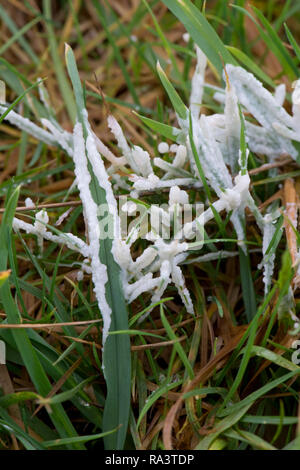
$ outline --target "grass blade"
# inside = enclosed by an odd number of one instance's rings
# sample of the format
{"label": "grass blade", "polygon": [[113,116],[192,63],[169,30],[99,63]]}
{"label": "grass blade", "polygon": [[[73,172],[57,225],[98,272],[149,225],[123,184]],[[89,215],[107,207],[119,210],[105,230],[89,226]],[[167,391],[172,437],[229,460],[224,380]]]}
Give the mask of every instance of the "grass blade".
{"label": "grass blade", "polygon": [[163,2],[184,25],[186,29],[196,43],[204,53],[213,66],[215,67],[220,77],[222,76],[223,64],[222,62],[236,64],[235,60],[230,53],[225,47],[223,43],[213,28],[206,19],[205,17],[193,3],[189,0],[179,1],[181,0],[163,0]]}
{"label": "grass blade", "polygon": [[[103,431],[106,432],[112,429],[118,428],[115,433],[107,435],[104,440],[106,449],[123,449],[128,426],[130,403],[131,365],[129,334],[108,335],[105,344],[103,354],[103,366],[107,387],[107,394],[104,411],[103,422]],[[120,269],[113,257],[112,250],[112,240],[105,236],[100,242],[99,260],[107,269],[108,281],[105,285],[105,295],[107,303],[111,309],[111,320],[109,332],[128,330],[128,315],[120,278]],[[84,116],[85,106],[83,92],[73,52],[69,46],[66,49],[66,61],[68,70],[73,86],[77,108],[77,117],[83,128],[84,137],[86,138],[87,132]],[[88,168],[91,178],[90,191],[92,197],[98,208],[101,204],[107,204],[105,189],[99,185],[99,181],[96,177],[89,161]],[[102,218],[98,217],[99,223]]]}

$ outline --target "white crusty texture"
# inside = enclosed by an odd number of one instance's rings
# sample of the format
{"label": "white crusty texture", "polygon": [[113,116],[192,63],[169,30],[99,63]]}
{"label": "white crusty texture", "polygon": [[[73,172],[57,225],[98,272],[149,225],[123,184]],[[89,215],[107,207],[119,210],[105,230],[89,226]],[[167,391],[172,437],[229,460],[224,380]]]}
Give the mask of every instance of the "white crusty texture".
{"label": "white crusty texture", "polygon": [[158,149],[159,153],[167,153],[169,150],[169,145],[165,142],[160,142],[158,146]]}
{"label": "white crusty texture", "polygon": [[41,231],[35,226],[31,224],[25,222],[17,218],[13,218],[13,226],[14,230],[22,230],[26,231],[26,233],[35,235],[40,236],[49,241],[60,244],[65,245],[72,250],[80,253],[84,256],[89,256],[90,253],[88,245],[82,240],[71,233],[62,233],[59,235],[55,235],[50,232],[46,230]]}
{"label": "white crusty texture", "polygon": [[97,149],[103,157],[104,157],[109,161],[115,166],[121,166],[126,164],[126,160],[125,157],[116,157],[111,151],[99,138],[94,132],[93,134]]}
{"label": "white crusty texture", "polygon": [[266,253],[276,230],[276,226],[275,224],[276,220],[280,214],[278,213],[267,212],[267,213],[263,218],[263,248],[262,246],[263,257],[262,261],[258,266],[259,270],[263,268],[263,279],[264,285],[265,295],[267,295],[270,289],[272,280],[272,276],[274,271],[275,252]]}
{"label": "white crusty texture", "polygon": [[[149,153],[141,147],[128,142],[121,127],[113,116],[108,116],[108,124],[116,139],[122,155],[118,158],[95,134],[90,127],[86,110],[82,111],[87,134],[84,139],[81,123],[75,125],[73,135],[62,129],[52,116],[41,121],[47,130],[41,128],[11,110],[7,117],[9,121],[47,144],[59,145],[74,159],[76,181],[82,202],[89,241],[89,245],[71,234],[55,235],[45,228],[48,221],[46,212],[38,212],[34,226],[15,218],[13,224],[15,230],[21,229],[36,235],[41,248],[43,239],[65,244],[70,248],[82,254],[90,263],[82,263],[77,279],[81,280],[84,272],[92,272],[95,293],[104,322],[103,339],[104,343],[110,327],[111,309],[106,299],[107,268],[99,258],[100,244],[100,230],[97,214],[97,206],[90,192],[91,168],[99,187],[103,188],[113,228],[112,256],[120,268],[120,276],[126,300],[130,303],[144,292],[150,292],[152,302],[159,301],[169,283],[174,283],[188,312],[194,311],[191,297],[186,287],[180,263],[189,262],[192,247],[200,250],[202,241],[191,242],[197,231],[215,217],[215,212],[232,212],[231,219],[241,247],[245,251],[245,206],[249,207],[263,233],[263,259],[265,294],[269,289],[273,270],[274,258],[265,254],[275,229],[273,221],[267,216],[263,218],[249,192],[249,178],[246,164],[241,162],[240,141],[241,124],[239,110],[239,104],[245,118],[246,144],[252,152],[265,155],[270,161],[285,154],[297,156],[292,140],[300,140],[300,81],[296,82],[292,97],[292,117],[283,108],[285,97],[285,85],[279,85],[271,95],[253,75],[240,67],[226,64],[226,90],[205,83],[206,57],[196,45],[197,64],[191,85],[189,106],[184,119],[178,118],[178,129],[172,126],[172,133],[176,142],[170,146],[165,142],[159,142],[158,153],[166,154],[151,160]],[[169,199],[169,205],[164,208],[153,206],[145,211],[147,216],[151,215],[153,227],[145,236],[146,247],[134,261],[131,252],[132,243],[140,236],[141,222],[131,229],[126,241],[121,239],[120,222],[114,192],[120,187],[136,199],[153,191],[164,192]],[[211,206],[193,220],[175,230],[183,205],[189,202],[188,188],[198,189],[203,187],[199,169],[200,164],[207,184],[212,190]],[[215,97],[225,106],[222,112],[208,116],[200,114],[204,86],[216,91]],[[236,255],[236,252],[219,252],[197,257],[202,261]],[[133,203],[128,203],[126,209],[131,216],[135,215]],[[193,142],[190,141],[190,113],[191,117]],[[46,95],[40,87],[42,101],[46,101]],[[101,156],[110,163],[106,169]],[[0,105],[0,111],[4,112],[7,108]],[[247,119],[250,113],[255,121]]]}
{"label": "white crusty texture", "polygon": [[229,188],[224,191],[219,199],[224,203],[224,208],[228,211],[234,210],[241,206],[245,205],[247,201],[250,179],[248,174],[242,175],[240,174],[235,177],[235,186],[231,189]]}
{"label": "white crusty texture", "polygon": [[[38,140],[43,142],[49,145],[57,145],[56,139],[52,135],[52,134],[46,131],[30,121],[27,117],[23,117],[14,111],[12,109],[5,118],[7,120],[12,124],[24,131],[27,132]],[[0,113],[3,114],[7,109],[4,105],[0,105]]]}
{"label": "white crusty texture", "polygon": [[149,153],[139,146],[135,145],[131,149],[124,135],[122,129],[114,117],[111,114],[108,118],[108,124],[118,143],[119,148],[121,149],[125,158],[135,173],[146,177],[153,173]]}
{"label": "white crusty texture", "polygon": [[27,207],[31,207],[29,208],[35,207],[34,203],[30,197],[27,197],[25,200],[25,206]]}
{"label": "white crusty texture", "polygon": [[173,162],[173,166],[177,168],[182,168],[184,165],[186,161],[187,155],[187,150],[185,146],[183,145],[178,145],[176,149],[176,154]]}
{"label": "white crusty texture", "polygon": [[188,194],[186,191],[182,190],[177,186],[174,186],[170,188],[169,197],[169,205],[172,206],[175,204],[182,204],[180,205],[188,204],[189,200]]}
{"label": "white crusty texture", "polygon": [[225,123],[226,154],[224,157],[227,162],[230,166],[232,173],[235,174],[238,169],[238,158],[240,146],[240,137],[241,127],[238,104],[237,96],[234,89],[233,85],[231,85],[228,78],[226,82],[225,105],[224,111]]}
{"label": "white crusty texture", "polygon": [[42,254],[43,248],[43,235],[46,231],[46,224],[48,224],[49,220],[48,214],[47,213],[45,209],[42,210],[36,213],[35,218],[34,226],[36,230],[37,235],[37,239],[40,251]]}
{"label": "white crusty texture", "polygon": [[91,181],[91,177],[88,169],[84,138],[81,124],[77,122],[74,128],[73,136],[74,138],[74,156],[75,172],[78,187],[83,206],[85,219],[88,231],[93,283],[95,293],[103,320],[103,344],[105,343],[108,333],[111,321],[111,309],[106,298],[106,285],[108,281],[107,268],[100,260],[99,256],[100,246],[99,241],[100,235],[99,224],[97,216],[97,206],[91,194],[89,186]]}
{"label": "white crusty texture", "polygon": [[266,131],[269,131],[269,139],[273,141],[273,146],[277,145],[287,154],[289,153],[293,158],[297,158],[297,153],[287,138],[274,131],[274,126],[284,127],[288,126],[293,128],[293,118],[287,113],[283,107],[278,104],[278,100],[267,90],[263,86],[261,82],[255,78],[253,74],[248,72],[242,68],[227,64],[226,69],[230,82],[234,87],[239,101],[255,118]]}
{"label": "white crusty texture", "polygon": [[159,301],[171,279],[177,288],[179,293],[186,308],[189,313],[193,314],[194,310],[192,302],[188,291],[185,286],[184,279],[181,270],[178,266],[179,258],[177,256],[188,249],[188,243],[180,243],[177,239],[169,243],[165,242],[161,239],[156,240],[154,245],[157,250],[161,264],[160,269],[160,274],[161,282],[151,299],[152,303]]}
{"label": "white crusty texture", "polygon": [[[235,186],[232,188],[228,188],[223,192],[221,192],[220,198],[212,204],[215,211],[220,212],[224,210],[229,211],[234,211],[241,208],[244,209],[248,203],[250,179],[248,174],[242,175],[240,174],[235,177]],[[206,210],[192,222],[186,223],[182,230],[177,234],[176,238],[181,239],[185,238],[189,239],[197,229],[197,227],[203,227],[210,220],[214,218],[214,211],[210,208]]]}
{"label": "white crusty texture", "polygon": [[69,142],[71,135],[66,131],[59,130],[52,122],[45,118],[42,118],[41,121],[44,126],[48,128],[48,129],[52,134],[56,141],[68,154],[68,155],[72,156],[73,152],[72,146],[72,142],[69,143]]}
{"label": "white crusty texture", "polygon": [[279,106],[283,106],[285,100],[286,92],[286,87],[284,83],[277,85],[275,89],[274,96],[275,100]]}
{"label": "white crusty texture", "polygon": [[300,79],[295,82],[294,86],[294,90],[292,94],[292,99],[293,107],[292,105],[293,119],[293,128],[296,132],[300,133]]}
{"label": "white crusty texture", "polygon": [[200,112],[200,107],[202,103],[202,98],[203,94],[205,73],[207,62],[206,56],[205,55],[198,46],[195,46],[197,58],[197,63],[195,71],[192,80],[191,87],[190,104],[190,108],[192,117],[198,119]]}

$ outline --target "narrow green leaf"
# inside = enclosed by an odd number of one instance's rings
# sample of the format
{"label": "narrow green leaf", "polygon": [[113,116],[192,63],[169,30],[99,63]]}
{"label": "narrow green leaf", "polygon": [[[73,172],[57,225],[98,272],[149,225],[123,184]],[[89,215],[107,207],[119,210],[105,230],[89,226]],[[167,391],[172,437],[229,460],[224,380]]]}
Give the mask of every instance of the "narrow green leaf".
{"label": "narrow green leaf", "polygon": [[[123,448],[127,432],[129,418],[130,402],[131,368],[130,340],[128,334],[118,334],[116,335],[109,335],[105,343],[103,354],[103,364],[104,374],[107,386],[107,391],[103,419],[103,428],[104,432],[117,428],[116,432],[112,434],[106,434],[104,440],[106,449],[118,450]],[[107,267],[108,281],[105,286],[106,300],[112,311],[111,316],[110,332],[128,330],[128,316],[126,304],[121,284],[120,269],[112,256],[112,240],[106,237],[100,242],[99,261]],[[85,139],[88,131],[85,127],[84,112],[85,108],[84,97],[73,51],[70,46],[66,46],[66,63],[72,83],[76,101],[78,121],[82,124]],[[91,180],[90,188],[91,194],[97,206],[107,203],[105,190],[99,184],[90,164],[88,164]]]}
{"label": "narrow green leaf", "polygon": [[182,380],[177,382],[169,384],[164,384],[162,385],[149,396],[143,408],[140,413],[137,423],[137,428],[139,427],[143,418],[147,412],[153,405],[162,395],[167,394],[167,392],[181,385],[182,384]]}
{"label": "narrow green leaf", "polygon": [[251,270],[250,263],[249,252],[245,253],[239,246],[240,271],[242,289],[245,308],[247,319],[249,323],[252,320],[256,312],[256,306],[257,308],[255,292]]}
{"label": "narrow green leaf", "polygon": [[76,108],[72,91],[66,76],[62,61],[59,55],[56,36],[55,32],[53,28],[51,8],[51,4],[50,0],[43,0],[43,7],[45,19],[45,23],[48,36],[50,51],[52,58],[58,82],[60,90],[70,118],[73,123],[75,122],[76,114]]}
{"label": "narrow green leaf", "polygon": [[260,437],[248,431],[237,429],[239,430],[230,429],[230,430],[225,432],[223,435],[232,439],[239,440],[248,444],[259,450],[273,450],[271,451],[277,450],[276,448]]}
{"label": "narrow green leaf", "polygon": [[162,136],[175,142],[180,142],[180,130],[171,126],[168,125],[143,116],[137,113],[133,113],[135,114],[141,119],[144,124],[145,124],[151,129]]}
{"label": "narrow green leaf", "polygon": [[0,116],[0,123],[2,122],[9,113],[23,98],[26,94],[34,88],[38,86],[43,80],[38,81],[40,82],[35,83],[28,88],[19,96],[15,99],[11,105],[7,107],[6,111]]}
{"label": "narrow green leaf", "polygon": [[250,403],[239,408],[237,411],[232,411],[232,413],[221,421],[215,426],[215,430],[202,439],[195,449],[196,450],[209,450],[215,439],[221,434],[225,431],[229,429],[238,422],[239,422],[243,415],[247,412],[251,405]]}
{"label": "narrow green leaf", "polygon": [[158,61],[157,66],[157,71],[161,81],[168,95],[177,114],[181,119],[185,120],[188,116],[188,111],[182,100],[169,80],[166,75]]}
{"label": "narrow green leaf", "polygon": [[[35,350],[31,343],[28,333],[24,330],[20,329],[12,329],[12,335],[17,347],[21,354],[26,368],[37,391],[43,397],[47,396],[50,392],[52,387],[46,374],[38,358]],[[17,203],[19,192],[19,187],[12,192],[8,200],[2,221],[0,232],[0,270],[5,270],[7,266],[8,254],[8,244],[11,243],[11,234],[13,217]],[[53,405],[49,415],[61,437],[76,437],[76,432],[61,405]],[[8,323],[20,323],[21,317],[17,306],[12,296],[9,283],[4,283],[0,289],[0,295],[7,317]],[[74,444],[71,448],[83,449],[84,447],[80,444]]]}
{"label": "narrow green leaf", "polygon": [[[293,48],[294,51],[296,55],[298,60],[300,61],[300,48],[294,37],[286,24],[284,22],[284,26],[286,34],[290,43]],[[299,72],[298,75],[299,77]]]}
{"label": "narrow green leaf", "polygon": [[44,441],[43,445],[47,448],[57,447],[64,446],[70,444],[80,444],[106,437],[107,436],[116,432],[116,429],[105,432],[91,435],[81,436],[73,438],[67,438],[48,441]]}
{"label": "narrow green leaf", "polygon": [[300,373],[299,367],[298,370],[294,370],[268,383],[259,389],[249,395],[244,399],[233,405],[229,406],[218,415],[221,417],[229,415],[232,416],[232,413],[237,413],[241,410],[243,410],[245,406],[247,409],[255,403],[255,401],[267,393],[274,388],[285,382],[296,375]]}
{"label": "narrow green leaf", "polygon": [[252,59],[242,51],[232,46],[226,46],[226,49],[230,51],[234,57],[235,57],[241,62],[243,66],[247,67],[251,72],[271,87],[274,88],[276,86],[272,79],[266,74],[263,71],[256,63],[252,61]]}
{"label": "narrow green leaf", "polygon": [[274,363],[280,367],[287,369],[291,371],[297,371],[297,369],[300,373],[300,367],[297,365],[286,359],[280,355],[263,347],[257,346],[252,346],[252,353],[256,355]]}
{"label": "narrow green leaf", "polygon": [[24,25],[21,29],[17,29],[14,35],[7,40],[0,48],[0,55],[4,54],[4,53],[14,42],[18,40],[29,30],[37,23],[41,20],[42,16],[40,15]]}
{"label": "narrow green leaf", "polygon": [[163,325],[167,332],[169,339],[177,342],[174,342],[174,347],[180,358],[188,374],[190,379],[194,379],[194,372],[192,367],[181,344],[178,341],[178,339],[170,325],[163,311],[163,306],[161,303],[160,308],[160,313]]}
{"label": "narrow green leaf", "polygon": [[272,26],[264,16],[257,8],[252,5],[252,8],[258,18],[265,28],[265,30],[259,23],[251,14],[249,11],[242,7],[235,5],[231,5],[235,8],[241,11],[251,19],[255,24],[259,30],[262,38],[267,46],[275,55],[278,59],[283,69],[288,75],[290,77],[298,76],[298,70],[289,54],[285,48],[281,40]]}
{"label": "narrow green leaf", "polygon": [[216,69],[220,77],[222,77],[223,63],[229,63],[237,65],[236,60],[225,47],[223,43],[213,28],[206,19],[204,15],[200,11],[190,0],[163,0],[163,2],[182,23],[195,42],[207,57],[210,62]]}

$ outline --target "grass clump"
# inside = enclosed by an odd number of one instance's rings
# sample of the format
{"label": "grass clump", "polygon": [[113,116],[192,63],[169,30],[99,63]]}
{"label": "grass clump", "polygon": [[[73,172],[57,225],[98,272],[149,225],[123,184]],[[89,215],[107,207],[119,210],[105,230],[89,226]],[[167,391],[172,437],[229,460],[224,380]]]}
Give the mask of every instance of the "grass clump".
{"label": "grass clump", "polygon": [[[0,75],[7,88],[7,98],[0,104],[3,164],[0,191],[4,201],[0,235],[1,265],[1,312],[0,337],[6,349],[6,363],[0,366],[0,443],[3,448],[50,449],[235,449],[299,449],[297,340],[300,332],[298,317],[299,276],[298,225],[299,100],[297,24],[299,10],[268,1],[264,9],[247,9],[242,1],[233,5],[234,28],[222,0],[207,8],[200,2],[166,1],[134,4],[128,16],[124,2],[69,2],[51,12],[51,2],[45,1],[40,12],[28,5],[22,10],[22,25],[13,23],[11,7],[0,8],[4,36],[10,31],[10,40],[0,59]],[[9,51],[23,62],[8,60]]]}

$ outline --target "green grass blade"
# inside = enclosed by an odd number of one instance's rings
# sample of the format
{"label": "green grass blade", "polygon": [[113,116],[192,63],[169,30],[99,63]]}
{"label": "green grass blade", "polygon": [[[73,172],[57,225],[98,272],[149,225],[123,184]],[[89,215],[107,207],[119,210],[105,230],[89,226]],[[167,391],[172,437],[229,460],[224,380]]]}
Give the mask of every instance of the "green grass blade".
{"label": "green grass blade", "polygon": [[274,380],[269,382],[265,385],[259,389],[252,393],[242,400],[237,403],[230,406],[220,413],[220,417],[226,416],[244,409],[244,407],[248,407],[247,409],[254,404],[255,401],[267,393],[274,388],[282,384],[291,378],[299,374],[300,373],[300,369],[298,369],[290,372]]}
{"label": "green grass blade", "polygon": [[167,77],[167,76],[158,62],[157,65],[157,71],[160,79],[168,95],[177,114],[181,119],[185,120],[188,116],[188,111],[186,107],[180,97],[171,83]]}
{"label": "green grass blade", "polygon": [[194,372],[190,362],[182,346],[178,341],[178,339],[168,321],[164,313],[163,308],[163,304],[161,304],[160,307],[160,313],[163,325],[166,330],[167,334],[170,339],[170,340],[175,341],[174,343],[174,347],[183,364],[184,365],[190,379],[194,379]]}
{"label": "green grass blade", "polygon": [[216,425],[215,431],[209,434],[203,439],[200,442],[194,450],[208,450],[213,443],[213,441],[225,431],[229,429],[237,423],[248,410],[252,404],[247,404],[235,411],[234,411],[228,416],[221,421]]}
{"label": "green grass blade", "polygon": [[113,49],[115,57],[118,63],[123,75],[129,90],[135,103],[139,106],[139,99],[137,94],[133,83],[128,72],[120,51],[117,45],[114,37],[107,26],[104,9],[100,2],[93,0],[94,6],[98,14],[98,17],[105,31],[107,37]]}
{"label": "green grass blade", "polygon": [[[128,334],[115,335],[108,335],[103,352],[103,365],[107,388],[107,395],[104,408],[103,427],[104,432],[117,428],[115,433],[107,435],[104,440],[106,449],[122,449],[125,441],[129,419],[130,401],[131,371],[130,338]],[[105,286],[106,292],[106,300],[112,311],[111,318],[110,332],[124,330],[128,330],[128,315],[120,278],[120,269],[112,256],[112,240],[106,237],[100,242],[99,261],[107,267],[108,281]],[[76,100],[78,121],[82,123],[85,138],[87,134],[83,113],[85,108],[83,92],[73,52],[70,47],[66,47],[66,60],[68,71],[72,82]],[[105,190],[99,184],[89,164],[89,170],[91,177],[91,183],[90,188],[92,197],[97,205],[107,204]]]}
{"label": "green grass blade", "polygon": [[133,113],[136,114],[142,121],[142,122],[155,132],[166,138],[171,140],[178,143],[179,139],[180,132],[178,129],[163,123],[161,123],[150,118],[148,118],[137,113]]}
{"label": "green grass blade", "polygon": [[240,272],[242,289],[246,315],[248,322],[252,320],[256,312],[256,306],[257,308],[255,292],[251,270],[250,264],[249,253],[245,253],[241,248],[239,248],[240,268]]}
{"label": "green grass blade", "polygon": [[226,63],[231,63],[236,65],[236,61],[225,47],[223,43],[213,28],[206,19],[205,17],[195,5],[189,0],[179,1],[181,0],[163,0],[163,2],[170,10],[184,25],[186,29],[196,43],[204,53],[213,66],[215,67],[220,77],[222,76],[223,65],[222,60]]}
{"label": "green grass blade", "polygon": [[177,62],[169,42],[159,24],[156,18],[146,0],[142,0],[143,2],[150,14],[154,23],[157,33],[159,37],[160,38],[164,48],[167,53],[172,65],[175,74],[176,80],[178,80],[182,86],[183,90],[186,90],[186,84],[183,80],[182,76],[178,68]]}
{"label": "green grass blade", "polygon": [[102,438],[103,438],[116,432],[116,430],[112,430],[105,432],[91,435],[81,436],[73,438],[66,438],[48,441],[45,441],[43,444],[46,448],[51,447],[49,448],[63,446],[70,444],[80,444],[95,440]]}
{"label": "green grass blade", "polygon": [[249,13],[249,11],[237,5],[233,5],[233,7],[241,11],[246,15],[254,22],[258,29],[262,38],[267,46],[275,55],[278,59],[285,73],[291,78],[298,76],[298,70],[291,57],[285,48],[281,40],[272,26],[260,11],[252,5],[252,8],[258,18],[264,27],[264,28],[260,25],[258,21]]}
{"label": "green grass blade", "polygon": [[[39,63],[39,59],[32,49],[30,45],[24,37],[23,38],[24,30],[21,34],[21,30],[18,29],[18,27],[13,20],[8,14],[5,9],[1,4],[0,6],[0,15],[3,21],[7,26],[14,36],[13,37],[17,36],[16,37],[21,46],[31,59],[36,65]],[[32,23],[31,28],[33,25]]]}
{"label": "green grass blade", "polygon": [[18,40],[29,30],[37,23],[41,20],[42,16],[38,16],[31,21],[25,24],[21,29],[17,30],[15,34],[7,40],[4,45],[0,47],[0,55],[4,54],[4,53],[14,42]]}
{"label": "green grass blade", "polygon": [[272,79],[266,74],[263,71],[249,56],[242,51],[232,46],[226,46],[226,48],[238,61],[245,67],[256,76],[260,78],[260,79],[271,87],[274,88],[276,86]]}
{"label": "green grass blade", "polygon": [[278,354],[263,347],[257,346],[253,346],[252,349],[252,353],[259,357],[261,357],[276,364],[280,367],[284,368],[291,371],[297,371],[297,369],[300,373],[300,367],[287,359]]}
{"label": "green grass blade", "polygon": [[56,37],[53,27],[52,23],[51,4],[50,0],[43,0],[43,6],[45,19],[45,23],[48,36],[49,45],[52,58],[56,74],[60,90],[70,118],[74,124],[76,117],[76,106],[74,100],[73,94],[65,73],[64,67],[59,55]]}
{"label": "green grass blade", "polygon": [[[13,329],[12,335],[33,383],[38,393],[45,398],[50,392],[52,387],[44,370],[38,358],[35,350],[26,331],[19,329]],[[5,270],[7,266],[8,252],[8,244],[11,243],[10,238],[11,238],[12,222],[19,194],[19,187],[11,195],[8,200],[2,222],[0,232],[0,271]],[[51,409],[50,417],[62,438],[76,436],[76,431],[65,413],[61,405],[54,405]],[[5,283],[0,290],[0,295],[7,317],[8,323],[20,323],[21,318],[20,313],[12,296],[9,283]],[[74,448],[83,449],[82,445],[74,445]]]}
{"label": "green grass blade", "polygon": [[26,94],[34,88],[38,86],[41,82],[41,81],[38,82],[32,85],[28,88],[19,96],[15,99],[11,105],[7,107],[6,111],[0,116],[0,123],[2,122],[9,113],[23,98]]}
{"label": "green grass blade", "polygon": [[[298,61],[300,61],[300,48],[294,37],[286,24],[284,24],[285,31],[289,41],[297,57]],[[298,75],[299,77],[299,72]]]}
{"label": "green grass blade", "polygon": [[147,412],[160,397],[165,394],[169,391],[176,387],[178,387],[182,384],[182,380],[177,382],[169,384],[164,384],[161,386],[150,395],[146,401],[146,402],[140,413],[137,423],[137,428],[139,427],[143,418]]}

